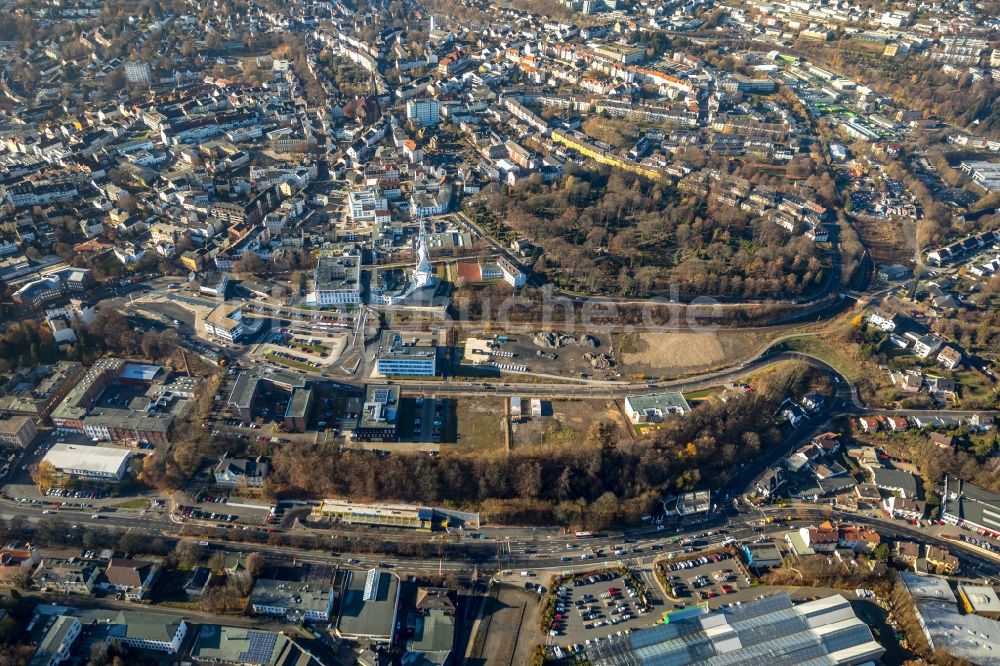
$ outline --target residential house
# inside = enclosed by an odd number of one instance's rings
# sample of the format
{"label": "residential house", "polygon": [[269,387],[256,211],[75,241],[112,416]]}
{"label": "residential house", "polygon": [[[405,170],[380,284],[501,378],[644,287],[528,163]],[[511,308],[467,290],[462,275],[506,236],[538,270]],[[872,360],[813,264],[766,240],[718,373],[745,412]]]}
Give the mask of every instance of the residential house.
{"label": "residential house", "polygon": [[795,473],[804,470],[808,470],[815,460],[819,459],[824,455],[822,449],[814,444],[811,443],[800,448],[790,456],[786,458],[784,462],[786,467],[790,472]]}
{"label": "residential house", "polygon": [[935,572],[942,575],[952,574],[958,571],[960,566],[959,559],[950,553],[947,548],[930,544],[924,544],[924,558],[928,565],[932,566]]}
{"label": "residential house", "polygon": [[913,393],[917,392],[924,386],[924,380],[922,372],[915,370],[900,372],[894,372],[890,373],[890,378],[894,386],[902,391]]}
{"label": "residential house", "polygon": [[954,369],[960,365],[963,359],[962,354],[955,347],[948,345],[941,349],[937,356],[937,361],[944,367],[948,369]]}
{"label": "residential house", "polygon": [[216,485],[231,486],[261,487],[270,470],[269,463],[261,457],[253,458],[231,458],[227,456],[222,458],[214,470],[214,477]]}
{"label": "residential house", "polygon": [[184,588],[185,594],[190,598],[196,598],[202,596],[210,583],[212,575],[212,571],[207,567],[199,566],[194,569],[185,583]]}
{"label": "residential house", "polygon": [[837,529],[839,538],[838,547],[849,548],[857,552],[869,553],[876,546],[881,543],[881,537],[878,532],[865,526],[849,524],[840,524]]}
{"label": "residential house", "polygon": [[871,483],[858,483],[854,489],[855,497],[859,504],[863,503],[872,506],[876,506],[880,505],[882,501],[882,497],[877,487]]}
{"label": "residential house", "polygon": [[827,480],[833,477],[844,475],[848,472],[843,466],[835,462],[830,464],[818,463],[814,463],[812,466],[812,474],[819,480]]}
{"label": "residential house", "polygon": [[905,417],[899,416],[889,416],[886,420],[887,425],[892,432],[903,432],[909,429],[909,422]]}
{"label": "residential house", "polygon": [[954,379],[932,376],[928,376],[927,382],[929,394],[946,397],[954,395],[956,390],[956,385]]}
{"label": "residential house", "polygon": [[910,416],[910,418],[914,426],[919,429],[925,429],[925,428],[941,426],[943,423],[939,416],[929,415],[918,414]]}
{"label": "residential house", "polygon": [[41,562],[40,552],[31,546],[23,548],[5,548],[0,551],[0,584],[11,584],[20,576],[30,574],[35,567]]}
{"label": "residential house", "polygon": [[839,540],[839,534],[836,528],[830,522],[825,522],[818,526],[803,527],[799,528],[799,534],[803,543],[817,553],[822,552],[830,553],[834,551],[838,544]]}
{"label": "residential house", "polygon": [[966,421],[969,426],[974,429],[980,431],[986,431],[992,429],[994,425],[994,417],[987,414],[975,413],[968,417]]}
{"label": "residential house", "polygon": [[41,591],[63,594],[75,594],[85,596],[91,596],[101,572],[100,568],[92,563],[79,560],[74,558],[67,560],[55,558],[43,559],[32,577],[33,585]]}
{"label": "residential house", "polygon": [[894,314],[886,314],[879,312],[874,312],[868,316],[868,323],[883,331],[890,333],[896,330],[898,323],[898,317]]}
{"label": "residential house", "polygon": [[830,455],[836,453],[840,448],[839,433],[828,432],[817,436],[812,439],[812,443],[822,449],[825,455]]}
{"label": "residential house", "polygon": [[788,421],[791,426],[796,427],[809,417],[799,404],[790,399],[786,399],[779,409],[779,415]]}
{"label": "residential house", "polygon": [[768,467],[755,483],[755,489],[757,493],[765,498],[773,497],[787,481],[783,469],[779,467]]}
{"label": "residential house", "polygon": [[928,333],[920,336],[913,337],[914,345],[913,353],[920,358],[928,358],[937,352],[944,344],[944,339],[936,335]]}
{"label": "residential house", "polygon": [[896,469],[876,468],[872,470],[873,481],[878,488],[894,493],[898,493],[899,497],[910,499],[919,499],[920,493],[919,480],[911,473]]}
{"label": "residential house", "polygon": [[879,431],[883,422],[883,418],[880,416],[863,416],[858,418],[858,424],[862,431],[867,434],[875,433]]}
{"label": "residential house", "polygon": [[821,393],[815,392],[811,392],[803,396],[800,402],[801,406],[811,413],[813,413],[821,409],[826,400],[826,396]]}
{"label": "residential house", "polygon": [[881,541],[880,535],[873,530],[862,526],[845,523],[834,525],[830,521],[826,521],[817,526],[803,527],[799,529],[799,536],[804,544],[818,553],[833,553],[839,548],[847,548],[857,552],[867,552]]}
{"label": "residential house", "polygon": [[920,544],[908,541],[896,541],[894,546],[893,555],[893,559],[899,562],[906,564],[911,567],[914,566],[920,554]]}
{"label": "residential house", "polygon": [[882,507],[891,517],[906,520],[918,520],[924,517],[925,509],[925,504],[923,501],[891,495],[885,498],[882,503]]}
{"label": "residential house", "polygon": [[109,563],[104,572],[104,587],[110,590],[123,593],[126,599],[137,601],[143,599],[152,587],[159,573],[160,567],[158,562],[151,561],[114,558]]}

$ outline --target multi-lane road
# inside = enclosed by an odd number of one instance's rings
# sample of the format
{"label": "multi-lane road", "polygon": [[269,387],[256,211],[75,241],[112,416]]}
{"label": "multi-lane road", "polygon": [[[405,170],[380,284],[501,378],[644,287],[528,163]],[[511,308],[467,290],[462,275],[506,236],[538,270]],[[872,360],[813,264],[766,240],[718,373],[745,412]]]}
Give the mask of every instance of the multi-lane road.
{"label": "multi-lane road", "polygon": [[[631,530],[606,532],[592,538],[578,539],[558,528],[484,528],[473,534],[425,534],[400,530],[379,530],[378,537],[391,540],[440,542],[442,549],[441,557],[412,558],[377,554],[304,550],[294,547],[205,539],[211,547],[257,550],[277,560],[293,560],[362,568],[382,566],[418,573],[452,573],[462,577],[491,576],[504,571],[558,572],[589,569],[606,564],[647,565],[655,559],[682,552],[679,539],[694,538],[701,548],[720,545],[724,540],[751,541],[762,536],[780,538],[786,530],[832,519],[875,527],[884,537],[909,539],[949,547],[960,555],[967,575],[994,578],[1000,577],[1000,558],[961,542],[942,537],[933,527],[918,528],[901,522],[838,510],[826,505],[799,503],[784,507],[726,506],[702,518],[700,522],[672,528],[647,527]],[[173,521],[165,511],[139,514],[111,513],[95,518],[90,513],[59,512],[68,530],[92,529],[119,533],[132,532],[149,538],[178,539],[184,535],[184,525]],[[9,520],[18,515],[35,524],[45,519],[46,506],[5,501],[0,502],[0,517]],[[448,546],[479,544],[487,554],[472,561],[454,553]],[[336,530],[337,535],[363,536],[365,532],[354,530]]]}

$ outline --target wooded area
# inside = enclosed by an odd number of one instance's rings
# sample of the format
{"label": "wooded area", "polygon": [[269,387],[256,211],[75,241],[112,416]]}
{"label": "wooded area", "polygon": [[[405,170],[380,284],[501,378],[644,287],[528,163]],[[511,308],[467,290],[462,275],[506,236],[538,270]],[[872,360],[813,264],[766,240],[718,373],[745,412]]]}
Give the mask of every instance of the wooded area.
{"label": "wooded area", "polygon": [[343,451],[322,446],[286,447],[275,454],[268,489],[281,496],[349,497],[357,501],[393,500],[479,509],[486,521],[498,524],[534,524],[555,523],[599,529],[622,523],[638,523],[666,493],[721,485],[740,460],[747,460],[779,442],[780,432],[765,415],[772,414],[788,391],[802,391],[811,384],[813,370],[797,363],[765,377],[757,391],[729,403],[709,401],[682,418],[669,418],[660,429],[636,441],[614,441],[610,425],[601,422],[592,427],[585,442],[515,454],[446,454],[438,457],[394,454],[383,458],[364,451]]}
{"label": "wooded area", "polygon": [[793,237],[775,224],[758,223],[741,211],[706,203],[697,196],[686,196],[668,185],[656,183],[632,174],[604,167],[582,168],[570,165],[565,176],[548,185],[534,176],[512,188],[494,189],[475,215],[485,218],[487,228],[500,222],[517,235],[529,238],[545,250],[533,268],[563,289],[637,297],[666,294],[673,283],[684,297],[704,295],[726,299],[799,296],[817,289],[826,277],[814,244],[802,236]]}

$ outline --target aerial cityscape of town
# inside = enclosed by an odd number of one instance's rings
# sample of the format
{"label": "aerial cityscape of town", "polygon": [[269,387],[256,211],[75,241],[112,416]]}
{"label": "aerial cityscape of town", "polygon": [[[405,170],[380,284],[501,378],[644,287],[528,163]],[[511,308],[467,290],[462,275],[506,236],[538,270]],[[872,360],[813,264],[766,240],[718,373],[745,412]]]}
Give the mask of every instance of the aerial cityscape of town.
{"label": "aerial cityscape of town", "polygon": [[684,0],[0,0],[0,666],[485,666],[1000,665],[1000,1]]}

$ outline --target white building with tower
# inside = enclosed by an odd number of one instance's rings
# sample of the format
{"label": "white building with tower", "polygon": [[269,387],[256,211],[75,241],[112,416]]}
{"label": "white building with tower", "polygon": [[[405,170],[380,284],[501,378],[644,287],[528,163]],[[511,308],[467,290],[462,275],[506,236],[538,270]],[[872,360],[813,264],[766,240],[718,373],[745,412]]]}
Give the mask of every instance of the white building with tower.
{"label": "white building with tower", "polygon": [[434,287],[437,283],[437,278],[430,260],[425,231],[422,224],[418,238],[417,247],[417,262],[411,280],[411,293],[427,287]]}

